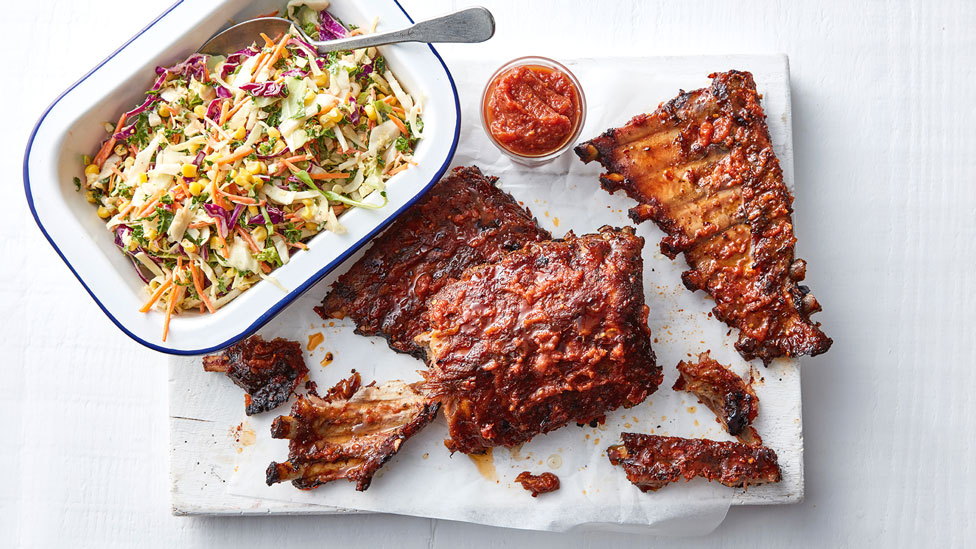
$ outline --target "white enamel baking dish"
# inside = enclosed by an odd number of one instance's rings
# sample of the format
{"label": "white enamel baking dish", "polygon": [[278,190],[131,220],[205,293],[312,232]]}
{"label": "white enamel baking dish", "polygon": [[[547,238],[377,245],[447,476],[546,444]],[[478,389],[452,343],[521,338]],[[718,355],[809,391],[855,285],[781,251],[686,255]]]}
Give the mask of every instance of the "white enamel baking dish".
{"label": "white enamel baking dish", "polygon": [[[401,44],[379,48],[406,89],[424,101],[425,137],[418,144],[414,166],[388,181],[388,205],[378,210],[354,209],[341,216],[346,234],[322,233],[309,242],[309,250],[294,254],[290,262],[272,273],[288,292],[263,280],[214,314],[183,313],[172,320],[167,341],[162,341],[163,313],[138,313],[147,295],[129,260],[113,244],[113,233],[108,231],[82,193],[75,191],[73,177],[83,177],[80,156],[93,153],[105,135],[102,122],[116,119],[118,114],[141,102],[152,82],[156,65],[168,66],[183,60],[217,31],[237,22],[284,7],[286,0],[180,0],[66,91],[42,114],[29,139],[24,160],[24,182],[27,199],[38,226],[96,303],[123,332],[147,347],[170,354],[199,354],[222,348],[254,332],[376,234],[417,199],[445,172],[455,151],[460,129],[460,108],[456,89],[449,71],[433,47],[423,44]],[[344,22],[365,26],[378,15],[380,32],[412,24],[410,17],[395,0],[334,0],[329,10]]]}

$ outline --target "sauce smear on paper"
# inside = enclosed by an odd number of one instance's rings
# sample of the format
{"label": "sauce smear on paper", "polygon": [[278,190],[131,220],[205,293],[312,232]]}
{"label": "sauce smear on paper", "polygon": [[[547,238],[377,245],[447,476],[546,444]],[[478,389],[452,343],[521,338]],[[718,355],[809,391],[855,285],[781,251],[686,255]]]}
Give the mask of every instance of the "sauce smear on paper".
{"label": "sauce smear on paper", "polygon": [[488,480],[498,481],[498,477],[493,458],[492,448],[488,448],[484,454],[469,454],[468,457],[476,466],[480,474]]}

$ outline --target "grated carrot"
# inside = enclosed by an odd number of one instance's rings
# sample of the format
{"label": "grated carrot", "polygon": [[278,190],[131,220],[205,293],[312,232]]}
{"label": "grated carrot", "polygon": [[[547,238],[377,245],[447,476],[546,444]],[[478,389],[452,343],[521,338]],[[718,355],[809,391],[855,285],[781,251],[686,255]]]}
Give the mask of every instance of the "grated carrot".
{"label": "grated carrot", "polygon": [[203,303],[212,315],[215,311],[209,299],[204,292],[199,272],[194,262],[191,261],[190,265],[191,269],[191,275],[193,279],[194,286]]}
{"label": "grated carrot", "polygon": [[137,213],[138,217],[144,217],[150,212],[154,209],[155,205],[162,196],[168,190],[164,189],[160,189],[153,194],[150,199],[142,209]]}
{"label": "grated carrot", "polygon": [[111,137],[104,143],[102,147],[96,155],[93,162],[100,169],[103,167],[104,163],[110,155],[116,144],[116,138],[113,136],[120,131],[124,125],[125,119],[125,114],[123,113],[120,118],[118,123]]}
{"label": "grated carrot", "polygon": [[239,160],[247,156],[253,152],[253,147],[249,146],[247,147],[243,147],[232,153],[231,154],[215,160],[213,165],[221,165]]}
{"label": "grated carrot", "polygon": [[151,308],[159,299],[162,295],[173,283],[173,275],[171,274],[157,289],[139,311],[143,313],[148,312]]}
{"label": "grated carrot", "polygon": [[260,251],[256,244],[250,235],[239,226],[237,226],[236,229],[241,236],[254,253],[259,253]]}
{"label": "grated carrot", "polygon": [[179,285],[171,294],[171,298],[167,309],[164,324],[164,329],[162,339],[164,343],[167,339],[171,317],[177,301],[182,299],[182,295],[186,289]]}
{"label": "grated carrot", "polygon": [[408,132],[408,131],[406,127],[397,117],[393,116],[389,117],[389,119],[393,121],[400,131],[402,133],[407,136]]}
{"label": "grated carrot", "polygon": [[335,179],[342,179],[350,177],[350,174],[346,173],[338,172],[327,172],[321,173],[309,174],[310,178],[314,180]]}

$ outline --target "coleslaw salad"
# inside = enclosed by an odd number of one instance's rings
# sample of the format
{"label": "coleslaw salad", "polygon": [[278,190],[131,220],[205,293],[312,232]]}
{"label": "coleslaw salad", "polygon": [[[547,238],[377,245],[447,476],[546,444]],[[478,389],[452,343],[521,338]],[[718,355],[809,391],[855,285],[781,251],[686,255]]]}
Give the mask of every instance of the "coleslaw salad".
{"label": "coleslaw salad", "polygon": [[122,115],[94,158],[84,158],[85,176],[75,181],[115,235],[115,244],[129,256],[149,295],[141,311],[157,310],[165,313],[164,342],[171,316],[184,311],[216,311],[262,279],[277,285],[271,273],[321,231],[343,232],[338,216],[349,207],[379,208],[386,204],[384,188],[390,177],[411,167],[414,147],[423,134],[422,106],[401,85],[374,48],[318,56],[298,29],[324,40],[373,31],[376,21],[369,29],[347,28],[326,11],[327,2],[292,2],[286,10],[296,25],[282,37],[261,36],[258,44],[222,58],[196,54],[174,67],[157,68],[157,78],[142,104]]}

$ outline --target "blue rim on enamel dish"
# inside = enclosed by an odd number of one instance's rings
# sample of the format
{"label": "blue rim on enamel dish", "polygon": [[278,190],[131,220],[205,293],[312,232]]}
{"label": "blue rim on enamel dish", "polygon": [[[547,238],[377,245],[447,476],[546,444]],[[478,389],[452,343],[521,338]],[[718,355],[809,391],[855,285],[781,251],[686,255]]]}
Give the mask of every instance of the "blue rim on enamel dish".
{"label": "blue rim on enamel dish", "polygon": [[[172,5],[58,96],[43,112],[31,132],[25,152],[23,170],[25,193],[32,215],[39,228],[58,255],[107,317],[123,332],[137,342],[156,351],[176,355],[198,355],[221,349],[238,341],[255,332],[272,319],[297,298],[337,267],[418,200],[447,170],[452,160],[459,141],[461,116],[459,98],[453,76],[434,46],[427,45],[443,69],[453,91],[456,120],[452,144],[448,155],[429,182],[417,193],[391,215],[377,225],[362,238],[350,246],[298,287],[290,292],[239,333],[220,343],[199,349],[177,349],[150,342],[138,336],[117,319],[99,299],[65,256],[42,223],[35,208],[31,187],[29,168],[29,159],[37,132],[52,109],[68,94],[83,82],[186,0],[180,0]],[[410,23],[414,21],[398,1],[392,0]]]}

